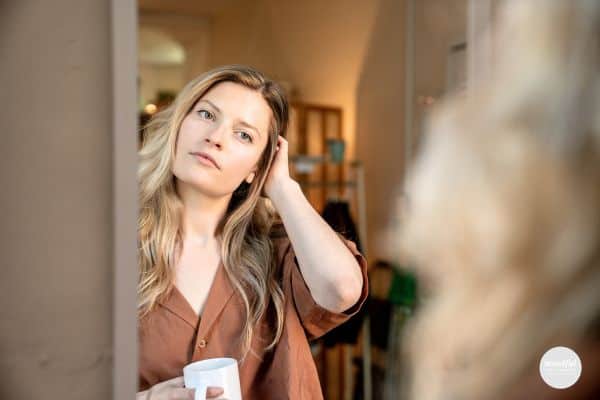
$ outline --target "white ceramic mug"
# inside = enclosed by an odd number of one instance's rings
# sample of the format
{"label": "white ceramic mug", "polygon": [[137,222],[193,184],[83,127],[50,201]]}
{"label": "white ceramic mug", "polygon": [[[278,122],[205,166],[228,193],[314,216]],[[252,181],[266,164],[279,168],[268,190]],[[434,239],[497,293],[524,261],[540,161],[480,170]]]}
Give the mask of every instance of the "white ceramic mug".
{"label": "white ceramic mug", "polygon": [[207,387],[220,387],[225,391],[218,399],[237,400],[242,400],[237,359],[229,358],[212,358],[199,361],[186,365],[183,369],[185,388],[195,388],[195,400],[206,400]]}

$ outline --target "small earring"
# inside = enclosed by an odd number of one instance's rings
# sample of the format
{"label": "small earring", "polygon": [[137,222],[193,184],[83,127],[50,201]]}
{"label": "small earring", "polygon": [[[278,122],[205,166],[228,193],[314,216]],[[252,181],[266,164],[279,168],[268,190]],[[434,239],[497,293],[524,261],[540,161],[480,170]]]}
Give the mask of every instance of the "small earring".
{"label": "small earring", "polygon": [[248,181],[248,179],[246,180],[248,184],[252,183],[253,180],[255,176],[255,175],[254,171],[251,175],[250,179]]}

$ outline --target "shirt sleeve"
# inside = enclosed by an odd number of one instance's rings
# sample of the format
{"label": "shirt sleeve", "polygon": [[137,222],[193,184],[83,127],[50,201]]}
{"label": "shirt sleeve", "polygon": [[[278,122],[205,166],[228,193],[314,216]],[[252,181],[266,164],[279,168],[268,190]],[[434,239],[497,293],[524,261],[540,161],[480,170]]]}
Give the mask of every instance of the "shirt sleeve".
{"label": "shirt sleeve", "polygon": [[[309,340],[315,339],[323,335],[332,329],[346,321],[360,310],[368,295],[368,287],[367,264],[366,260],[363,255],[359,252],[354,242],[346,239],[338,233],[339,237],[355,257],[360,267],[363,279],[363,284],[359,300],[350,308],[343,312],[339,313],[333,312],[324,308],[316,303],[302,275],[293,247],[288,239],[285,240],[286,249],[284,253],[283,260],[284,276],[287,275],[290,282],[288,287],[301,323],[308,336]],[[323,266],[326,268],[335,268],[335,266]]]}

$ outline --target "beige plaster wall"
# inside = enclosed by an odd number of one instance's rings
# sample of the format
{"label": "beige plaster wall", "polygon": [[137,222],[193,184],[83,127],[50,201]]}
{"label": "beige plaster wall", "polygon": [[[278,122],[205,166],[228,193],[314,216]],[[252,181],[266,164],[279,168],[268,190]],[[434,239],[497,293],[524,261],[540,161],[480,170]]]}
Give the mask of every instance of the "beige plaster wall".
{"label": "beige plaster wall", "polygon": [[2,105],[2,156],[0,160],[0,181],[2,185],[0,200],[0,242],[2,257],[0,288],[0,398],[13,400],[50,399],[107,399],[111,397],[112,285],[111,234],[112,224],[111,183],[112,148],[109,2],[98,0],[64,0],[48,1],[20,0],[0,4],[0,34]]}

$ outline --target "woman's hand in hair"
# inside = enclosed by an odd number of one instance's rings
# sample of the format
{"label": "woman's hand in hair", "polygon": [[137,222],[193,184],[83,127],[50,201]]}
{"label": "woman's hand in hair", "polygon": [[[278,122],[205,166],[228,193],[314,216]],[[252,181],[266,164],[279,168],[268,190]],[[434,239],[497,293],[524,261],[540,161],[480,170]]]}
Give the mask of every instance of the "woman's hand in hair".
{"label": "woman's hand in hair", "polygon": [[[146,391],[138,392],[136,396],[136,400],[194,400],[195,393],[195,389],[184,388],[184,378],[181,376],[169,380],[158,383]],[[208,387],[206,399],[216,398],[223,394],[223,388]]]}
{"label": "woman's hand in hair", "polygon": [[286,183],[291,180],[289,172],[288,151],[288,141],[280,135],[278,137],[277,149],[263,188],[264,193],[270,198],[272,198],[275,191]]}

